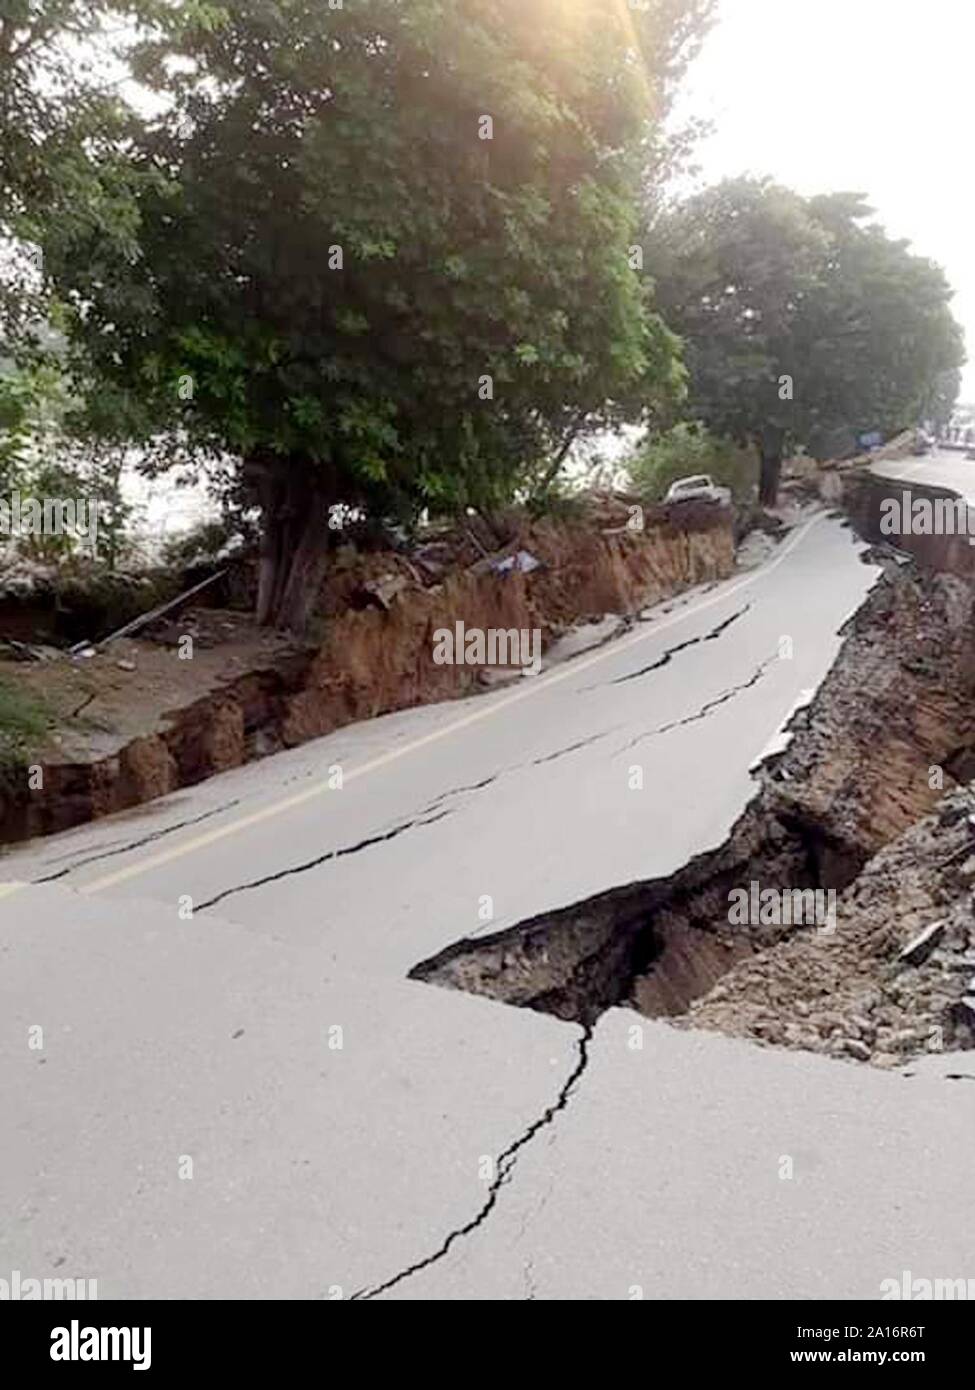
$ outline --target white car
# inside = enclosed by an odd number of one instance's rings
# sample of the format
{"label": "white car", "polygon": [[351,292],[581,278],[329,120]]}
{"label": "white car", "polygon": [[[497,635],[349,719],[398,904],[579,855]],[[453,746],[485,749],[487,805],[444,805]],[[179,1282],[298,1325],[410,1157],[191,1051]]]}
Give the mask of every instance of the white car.
{"label": "white car", "polygon": [[720,505],[731,505],[731,489],[716,485],[709,475],[697,475],[677,480],[672,483],[664,499],[665,505],[693,500],[714,502]]}

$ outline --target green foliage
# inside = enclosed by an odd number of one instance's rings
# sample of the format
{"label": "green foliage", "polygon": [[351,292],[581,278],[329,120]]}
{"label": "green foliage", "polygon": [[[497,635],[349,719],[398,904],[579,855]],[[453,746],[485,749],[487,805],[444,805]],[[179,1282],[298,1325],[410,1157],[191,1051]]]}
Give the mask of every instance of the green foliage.
{"label": "green foliage", "polygon": [[[0,488],[5,495],[17,489],[23,496],[46,497],[75,497],[80,495],[80,477],[59,446],[71,406],[64,379],[54,364],[36,364],[28,368],[0,370]],[[70,537],[30,537],[22,538],[21,547],[36,558],[57,559],[70,548]]]}
{"label": "green foliage", "polygon": [[[0,0],[0,489],[38,497],[103,499],[98,537],[100,557],[112,568],[121,553],[128,510],[122,503],[119,481],[124,455],[120,447],[95,447],[82,405],[67,376],[57,329],[64,319],[64,306],[53,299],[41,249],[55,229],[63,242],[80,237],[97,250],[85,272],[97,276],[99,267],[114,261],[131,264],[137,254],[135,185],[155,173],[136,169],[125,147],[132,119],[118,95],[118,74],[109,68],[114,39],[126,17],[139,18],[140,0]],[[40,560],[58,561],[73,553],[77,539],[67,535],[22,537],[18,547]]]}
{"label": "green foliage", "polygon": [[[146,438],[177,429],[199,446],[311,469],[328,495],[402,512],[496,502],[511,495],[523,462],[554,450],[569,431],[634,419],[672,404],[683,385],[674,338],[651,303],[649,279],[629,269],[627,251],[637,240],[636,198],[646,156],[684,64],[707,23],[712,0],[666,0],[642,10],[590,0],[358,0],[339,9],[306,0],[244,0],[223,13],[215,6],[147,9],[156,27],[136,56],[137,72],[171,100],[169,114],[133,139],[136,254],[105,259],[93,224],[48,227],[46,261],[66,301],[86,307],[72,325],[97,377],[138,403],[131,416]],[[483,116],[493,119],[493,139],[478,138]],[[493,399],[478,394],[483,377],[493,382]]]}
{"label": "green foliage", "polygon": [[679,423],[666,432],[649,436],[625,463],[635,492],[655,501],[661,500],[672,483],[679,478],[697,474],[709,474],[715,482],[731,488],[735,500],[748,501],[753,497],[758,479],[755,455],[728,439],[715,436],[700,424]]}
{"label": "green foliage", "polygon": [[32,751],[43,739],[49,727],[50,717],[46,708],[38,698],[5,678],[0,678],[0,768],[7,768],[24,763]]}
{"label": "green foliage", "polygon": [[27,465],[36,399],[36,384],[25,374],[10,369],[0,373],[0,490],[9,492]]}
{"label": "green foliage", "polygon": [[165,565],[179,569],[202,562],[214,561],[241,534],[229,516],[216,520],[204,520],[184,533],[169,539],[163,549],[162,561]]}
{"label": "green foliage", "polygon": [[138,174],[124,145],[132,118],[119,96],[117,75],[108,63],[124,16],[139,18],[140,0],[2,0],[0,7],[0,244],[0,350],[7,350],[34,327],[46,308],[46,273],[37,253],[54,225],[62,238],[83,236],[98,247],[98,261],[134,259],[137,247],[133,186]]}
{"label": "green foliage", "polygon": [[933,402],[944,408],[943,396],[964,357],[960,331],[949,310],[951,292],[939,267],[915,255],[868,220],[870,212],[860,195],[843,193],[808,199],[768,182],[738,178],[708,190],[660,218],[653,232],[659,301],[669,321],[684,338],[691,410],[717,433],[778,449],[802,443],[815,452],[839,431],[848,437],[870,428],[892,432],[916,421]]}
{"label": "green foliage", "polygon": [[[24,497],[70,499],[100,503],[94,557],[113,571],[127,549],[126,527],[132,510],[124,500],[121,482],[126,456],[125,448],[92,436],[88,430],[86,409],[70,393],[70,384],[55,356],[48,354],[27,366],[0,371],[0,493],[6,496],[16,490]],[[15,542],[20,550],[35,559],[48,562],[61,561],[77,551],[80,537],[66,532],[60,535],[23,535]]]}
{"label": "green foliage", "polygon": [[935,374],[924,395],[918,412],[920,420],[928,425],[938,437],[944,432],[949,424],[960,394],[962,377],[960,365],[954,365]]}

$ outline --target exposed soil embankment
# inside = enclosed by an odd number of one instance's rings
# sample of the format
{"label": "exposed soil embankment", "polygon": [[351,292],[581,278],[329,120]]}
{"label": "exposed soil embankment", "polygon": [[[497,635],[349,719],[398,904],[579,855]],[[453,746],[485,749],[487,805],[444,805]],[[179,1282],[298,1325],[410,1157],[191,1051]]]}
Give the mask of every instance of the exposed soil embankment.
{"label": "exposed soil embankment", "polygon": [[[651,1016],[684,1016],[681,1022],[891,1066],[917,1050],[971,1045],[975,1002],[965,1003],[975,979],[975,948],[970,885],[975,879],[975,792],[965,784],[975,774],[973,586],[961,579],[891,566],[851,624],[841,654],[812,705],[798,716],[792,745],[762,773],[759,792],[719,850],[699,856],[672,876],[620,888],[491,937],[464,941],[414,968],[413,977],[492,996],[589,1023],[611,1004],[628,1004]],[[796,917],[775,913],[746,925],[732,924],[729,895],[753,885],[782,894],[813,889],[824,909],[835,893],[835,915]],[[932,939],[901,958],[913,939],[937,920]]]}
{"label": "exposed soil embankment", "polygon": [[540,629],[544,648],[575,625],[610,613],[631,614],[689,586],[729,575],[735,562],[730,513],[701,512],[692,530],[663,527],[641,534],[621,530],[611,535],[584,527],[541,522],[526,539],[525,547],[543,563],[538,572],[503,576],[467,571],[447,574],[441,585],[407,590],[388,614],[371,607],[355,611],[351,591],[331,621],[328,636],[312,662],[305,689],[290,700],[280,732],[285,745],[295,744],[344,724],[392,710],[465,695],[484,684],[485,670],[465,665],[435,665],[432,659],[433,633],[463,620],[466,628]]}
{"label": "exposed soil embankment", "polygon": [[[975,546],[970,544],[967,532],[961,535],[954,509],[959,495],[946,488],[917,482],[913,478],[887,479],[863,470],[852,470],[841,475],[841,501],[859,534],[872,542],[891,544],[915,558],[920,565],[964,577],[975,577]],[[917,515],[913,510],[915,502],[930,505],[930,517]],[[939,530],[940,534],[923,534],[928,527]],[[945,532],[945,520],[952,529]],[[889,505],[896,502],[896,510]]]}
{"label": "exposed soil embankment", "polygon": [[728,892],[749,877],[759,859],[778,882],[813,887],[817,877],[814,853],[784,823],[763,807],[744,814],[721,849],[695,858],[675,875],[618,888],[563,909],[541,915],[493,936],[462,940],[412,969],[411,978],[466,990],[589,1024],[612,1004],[632,1002],[637,991],[645,1011],[659,1016],[681,1013],[692,998],[706,992],[742,954],[779,938],[778,931],[761,931],[745,939],[728,925]]}
{"label": "exposed soil embankment", "polygon": [[[89,663],[60,660],[6,668],[11,677],[53,713],[52,740],[29,759],[43,768],[43,787],[29,790],[26,768],[8,769],[0,789],[0,841],[12,841],[53,832],[147,801],[284,747],[291,747],[359,719],[468,694],[500,673],[468,665],[435,665],[433,633],[439,628],[541,629],[544,649],[573,626],[611,613],[632,614],[684,589],[727,576],[735,566],[732,516],[727,510],[700,506],[674,522],[655,514],[644,533],[626,529],[628,509],[604,507],[598,520],[546,521],[518,531],[507,550],[525,548],[541,565],[531,573],[496,574],[489,560],[462,566],[395,554],[341,549],[322,593],[323,640],[312,646],[297,647],[252,630],[249,644],[240,615],[207,610],[166,621],[151,640],[112,644]],[[180,639],[195,634],[194,657],[181,659]]]}
{"label": "exposed soil embankment", "polygon": [[824,864],[839,860],[838,880],[846,878],[845,864],[861,862],[929,811],[941,794],[936,768],[943,768],[944,788],[975,775],[975,627],[972,622],[975,586],[959,578],[892,564],[849,626],[844,648],[811,707],[797,720],[798,734],[769,779],[793,820],[824,840]]}

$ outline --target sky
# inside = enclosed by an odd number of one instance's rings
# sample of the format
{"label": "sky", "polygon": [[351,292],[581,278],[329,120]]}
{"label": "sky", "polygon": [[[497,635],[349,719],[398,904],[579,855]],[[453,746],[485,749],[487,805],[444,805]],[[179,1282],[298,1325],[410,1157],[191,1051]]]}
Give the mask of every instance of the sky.
{"label": "sky", "polygon": [[[966,331],[970,356],[975,359],[975,169],[970,147],[975,127],[975,0],[720,0],[720,19],[687,76],[680,111],[713,120],[716,129],[697,151],[701,183],[745,173],[766,174],[804,194],[845,189],[865,192],[880,221],[893,236],[910,239],[914,250],[941,263],[957,293],[952,309]],[[975,402],[975,360],[966,366],[961,399]]]}

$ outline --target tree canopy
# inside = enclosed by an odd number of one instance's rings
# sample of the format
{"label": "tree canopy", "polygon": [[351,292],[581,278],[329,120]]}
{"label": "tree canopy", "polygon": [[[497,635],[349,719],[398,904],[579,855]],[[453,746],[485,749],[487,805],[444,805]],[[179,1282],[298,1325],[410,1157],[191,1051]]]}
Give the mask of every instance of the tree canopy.
{"label": "tree canopy", "polygon": [[130,186],[132,167],[126,140],[131,131],[131,114],[119,96],[119,71],[110,70],[110,53],[118,35],[140,10],[139,0],[0,0],[0,356],[22,346],[22,334],[37,326],[48,308],[40,253],[54,226],[63,242],[78,236],[100,244],[102,256],[130,262],[135,255],[135,209]]}
{"label": "tree canopy", "polygon": [[861,431],[902,429],[943,401],[964,357],[961,334],[950,310],[951,291],[939,266],[911,253],[906,242],[891,240],[871,219],[862,195],[842,193],[806,199],[767,180],[738,179],[710,188],[659,218],[652,235],[659,304],[669,323],[682,335],[689,378],[688,410],[714,431],[757,446],[762,456],[762,500],[774,501],[784,448],[797,445],[827,452],[839,437],[849,442]]}
{"label": "tree canopy", "polygon": [[675,340],[652,305],[649,279],[634,266],[639,188],[675,83],[707,21],[712,0],[668,0],[642,10],[584,0],[361,0],[338,8],[322,0],[243,0],[229,13],[201,5],[193,16],[161,10],[135,57],[136,73],[167,99],[165,115],[132,135],[137,256],[107,255],[94,225],[46,228],[46,264],[74,316],[72,331],[97,379],[137,404],[143,433],[177,430],[198,445],[240,456],[262,499],[266,522],[260,616],[300,625],[322,539],[323,499],[410,509],[487,503],[510,494],[520,470],[555,450],[573,431],[640,417],[673,404],[683,384]]}
{"label": "tree canopy", "polygon": [[733,179],[671,206],[663,194],[693,135],[668,123],[677,84],[711,22],[714,0],[654,0],[646,5],[587,0],[156,0],[0,0],[0,368],[15,344],[23,376],[0,375],[0,455],[22,456],[28,391],[68,365],[71,432],[115,450],[138,443],[147,462],[218,458],[243,502],[262,511],[259,618],[301,628],[317,593],[331,503],[399,517],[495,505],[553,478],[577,436],[640,420],[663,431],[682,415],[711,431],[660,435],[667,469],[686,447],[758,446],[764,501],[775,499],[783,451],[798,444],[824,454],[863,431],[945,419],[957,392],[962,346],[943,272],[875,225],[861,194],[805,198],[767,180]]}

